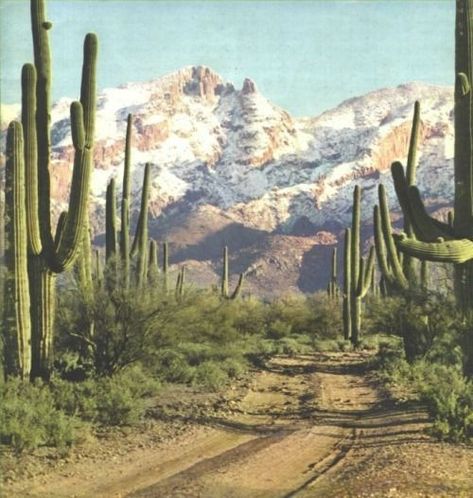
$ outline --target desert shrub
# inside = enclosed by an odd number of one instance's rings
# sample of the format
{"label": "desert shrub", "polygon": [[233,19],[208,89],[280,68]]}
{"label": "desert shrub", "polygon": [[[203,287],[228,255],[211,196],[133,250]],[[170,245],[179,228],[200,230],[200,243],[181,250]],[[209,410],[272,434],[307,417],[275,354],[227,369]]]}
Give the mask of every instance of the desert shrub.
{"label": "desert shrub", "polygon": [[38,383],[33,384],[12,379],[4,383],[1,389],[1,395],[2,403],[0,409],[0,439],[2,443],[11,445],[15,451],[19,453],[26,450],[31,450],[40,446],[55,446],[63,449],[68,447],[81,438],[88,428],[78,419],[68,415],[56,408],[53,396],[48,386]]}
{"label": "desert shrub", "polygon": [[146,406],[143,398],[138,396],[130,386],[122,383],[120,378],[116,377],[102,379],[98,384],[96,391],[96,400],[97,408],[96,421],[101,424],[109,426],[130,425],[135,425],[140,421],[144,414]]}
{"label": "desert shrub", "polygon": [[270,323],[268,327],[267,336],[272,339],[281,339],[291,335],[293,325],[289,322],[280,320],[281,319],[277,319]]}
{"label": "desert shrub", "polygon": [[461,363],[448,365],[431,362],[425,359],[410,364],[404,359],[400,358],[394,349],[383,351],[380,374],[396,398],[403,400],[417,400],[425,404],[433,419],[432,431],[438,438],[454,441],[470,440],[473,436],[473,382],[463,375]]}
{"label": "desert shrub", "polygon": [[169,349],[167,349],[159,352],[159,353],[155,358],[155,372],[158,377],[164,381],[180,383],[187,383],[191,382],[194,376],[194,368],[190,366],[184,355],[182,353]]}
{"label": "desert shrub", "polygon": [[329,299],[326,293],[317,293],[307,299],[307,304],[310,308],[314,316],[314,319],[312,323],[313,329],[307,331],[312,333],[319,338],[335,339],[339,337],[343,328],[342,324],[341,301]]}
{"label": "desert shrub", "polygon": [[455,306],[446,296],[433,293],[422,293],[418,291],[408,291],[401,296],[385,298],[381,300],[370,300],[367,305],[366,314],[366,324],[370,333],[394,334],[402,338],[404,346],[404,353],[407,360],[412,363],[416,360],[433,355],[438,343],[452,340],[457,334],[459,323]]}
{"label": "desert shrub", "polygon": [[303,353],[307,353],[313,350],[311,346],[306,343],[299,341],[297,337],[285,337],[274,342],[274,354],[282,354],[292,356]]}
{"label": "desert shrub", "polygon": [[240,377],[247,371],[248,367],[248,363],[245,359],[241,358],[226,358],[220,365],[221,369],[226,372],[227,376],[230,378],[236,378]]}
{"label": "desert shrub", "polygon": [[206,361],[195,368],[195,372],[193,382],[195,385],[202,386],[213,391],[216,391],[223,387],[228,381],[229,377],[226,371],[222,367],[221,365],[213,361]]}
{"label": "desert shrub", "polygon": [[[112,291],[104,289],[96,289],[92,301],[83,295],[80,290],[74,288],[61,292],[61,300],[57,316],[57,345],[60,359],[64,364],[64,357],[70,361],[62,366],[59,361],[57,365],[66,378],[84,378],[88,375],[82,375],[77,371],[92,367],[94,376],[110,376],[146,357],[152,345],[152,330],[168,319],[177,303],[170,304],[163,300],[154,302],[136,290],[117,289]],[[71,352],[77,355],[75,367],[70,364]]]}
{"label": "desert shrub", "polygon": [[141,419],[145,411],[145,399],[159,392],[160,385],[158,381],[153,379],[138,367],[132,367],[124,370],[109,378],[89,379],[82,382],[71,382],[56,378],[51,382],[50,388],[55,406],[69,416],[75,416],[85,420],[103,425],[134,425]]}

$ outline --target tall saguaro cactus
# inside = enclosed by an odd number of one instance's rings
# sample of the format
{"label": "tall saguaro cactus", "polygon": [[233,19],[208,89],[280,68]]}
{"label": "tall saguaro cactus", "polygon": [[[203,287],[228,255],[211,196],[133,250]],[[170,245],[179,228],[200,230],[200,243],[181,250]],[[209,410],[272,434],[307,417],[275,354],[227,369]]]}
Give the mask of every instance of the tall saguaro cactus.
{"label": "tall saguaro cactus", "polygon": [[361,190],[359,186],[355,186],[354,192],[352,216],[352,228],[346,231],[344,256],[345,260],[344,266],[345,270],[345,292],[343,308],[344,320],[344,334],[345,338],[349,338],[355,347],[359,344],[361,332],[361,308],[362,300],[366,295],[369,289],[374,269],[375,257],[374,247],[371,247],[367,261],[361,256],[360,241],[361,201]]}
{"label": "tall saguaro cactus", "polygon": [[456,265],[455,285],[458,304],[465,310],[473,311],[473,137],[472,133],[473,123],[473,56],[471,48],[473,41],[473,0],[457,0],[455,37],[456,43],[455,68],[456,75],[455,88],[455,150],[454,165],[455,189],[453,227],[447,223],[442,223],[428,215],[422,202],[419,191],[416,186],[410,184],[400,163],[393,164],[392,171],[398,198],[404,213],[410,217],[415,238],[408,233],[397,240],[397,246],[403,253],[427,261],[448,262]]}
{"label": "tall saguaro cactus", "polygon": [[[28,271],[30,294],[30,308],[32,355],[31,377],[48,377],[52,358],[55,294],[55,275],[71,267],[78,252],[83,235],[88,203],[90,178],[92,169],[92,155],[94,128],[95,94],[95,70],[97,51],[97,40],[95,34],[88,34],[85,38],[80,101],[71,103],[71,129],[73,145],[75,150],[71,191],[67,215],[62,216],[56,231],[52,231],[50,212],[50,176],[49,172],[51,143],[50,135],[51,97],[51,59],[48,32],[52,25],[46,18],[44,0],[31,0],[31,11],[34,57],[34,66],[26,63],[22,72],[22,121],[24,140],[26,227],[28,251]],[[20,133],[19,122],[12,125]]]}
{"label": "tall saguaro cactus", "polygon": [[121,217],[120,246],[122,273],[124,277],[124,282],[125,288],[129,288],[130,276],[130,207],[131,185],[131,151],[132,123],[133,117],[130,113],[127,118],[127,122],[125,146],[124,171],[123,177],[122,192]]}
{"label": "tall saguaro cactus", "polygon": [[4,373],[8,376],[17,376],[24,379],[29,377],[31,366],[31,325],[29,313],[30,303],[27,262],[26,202],[24,184],[25,186],[24,154],[23,133],[21,123],[14,122],[9,125],[7,136],[7,150],[5,180],[5,211],[6,225],[5,229],[6,239],[5,261],[7,269],[4,285],[5,309],[4,323],[5,329],[5,356]]}

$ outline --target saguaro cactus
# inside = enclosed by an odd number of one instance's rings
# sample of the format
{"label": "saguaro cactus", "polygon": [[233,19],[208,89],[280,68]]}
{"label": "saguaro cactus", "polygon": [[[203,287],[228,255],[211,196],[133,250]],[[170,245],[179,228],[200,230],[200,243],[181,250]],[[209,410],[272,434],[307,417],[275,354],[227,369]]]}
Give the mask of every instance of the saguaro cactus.
{"label": "saguaro cactus", "polygon": [[178,273],[175,290],[175,296],[177,301],[181,301],[184,292],[185,270],[185,266],[182,266]]}
{"label": "saguaro cactus", "polygon": [[4,373],[8,376],[17,376],[21,378],[28,378],[31,370],[31,325],[29,313],[30,303],[27,263],[27,245],[25,183],[24,148],[22,127],[20,123],[14,122],[9,125],[7,136],[7,151],[5,177],[5,225],[6,242],[5,261],[7,270],[4,283],[5,310],[4,323],[5,330]]}
{"label": "saguaro cactus", "polygon": [[345,273],[344,298],[343,305],[344,331],[344,338],[349,338],[354,346],[358,346],[361,333],[361,304],[369,289],[374,269],[375,258],[374,247],[371,247],[367,261],[361,256],[360,241],[361,192],[360,186],[356,186],[354,192],[352,218],[352,228],[346,230],[345,235],[344,267]]}
{"label": "saguaro cactus", "polygon": [[224,245],[223,254],[222,279],[221,280],[221,296],[225,299],[229,299],[234,300],[240,295],[243,284],[244,275],[242,272],[239,276],[239,279],[233,293],[229,296],[229,291],[228,282],[229,278],[228,263],[228,247]]}
{"label": "saguaro cactus", "polygon": [[122,272],[124,279],[125,288],[129,288],[130,270],[130,207],[131,185],[131,149],[132,127],[133,114],[129,114],[127,118],[127,122],[125,146],[125,150],[124,169],[122,191],[121,218],[120,243],[120,248]]}
{"label": "saguaro cactus", "polygon": [[338,299],[339,291],[337,280],[337,248],[335,247],[332,252],[331,267],[331,273],[330,278],[327,289],[328,294],[329,298],[333,300]]}
{"label": "saguaro cactus", "polygon": [[345,229],[344,248],[344,282],[343,305],[343,321],[344,339],[349,340],[351,336],[351,295],[351,228]]}
{"label": "saguaro cactus", "polygon": [[142,287],[146,281],[148,265],[148,208],[149,196],[150,174],[150,165],[148,162],[145,167],[143,182],[140,211],[139,218],[132,249],[132,255],[136,252],[138,253],[138,260],[137,279],[138,287]]}
{"label": "saguaro cactus", "polygon": [[154,285],[157,283],[159,272],[159,263],[158,246],[155,240],[149,240],[149,250],[148,273],[148,282],[150,285]]}
{"label": "saguaro cactus", "polygon": [[[26,226],[28,245],[28,271],[31,303],[30,312],[32,343],[32,360],[31,377],[48,377],[51,363],[55,296],[55,275],[69,268],[73,263],[79,249],[87,214],[87,205],[92,164],[92,154],[94,127],[95,93],[95,70],[97,50],[97,40],[95,34],[88,34],[85,39],[80,102],[73,102],[71,106],[71,131],[75,155],[71,191],[67,216],[62,216],[55,233],[52,233],[50,214],[50,182],[49,167],[50,163],[51,67],[48,32],[52,24],[46,20],[44,0],[31,0],[31,10],[34,56],[34,65],[25,64],[22,74],[22,121],[24,136],[26,215]],[[18,128],[19,123],[12,125]]]}
{"label": "saguaro cactus", "polygon": [[168,292],[168,280],[169,258],[169,254],[168,243],[166,240],[162,245],[162,266],[163,284],[163,288],[164,292]]}
{"label": "saguaro cactus", "polygon": [[106,195],[106,261],[108,262],[112,259],[116,259],[117,245],[116,211],[115,181],[113,177],[107,186]]}
{"label": "saguaro cactus", "polygon": [[454,160],[455,188],[453,230],[450,224],[441,222],[429,216],[424,207],[417,187],[408,183],[401,163],[394,163],[392,167],[393,178],[401,207],[410,218],[416,239],[408,233],[396,240],[397,246],[403,253],[428,261],[449,262],[456,265],[455,287],[458,304],[465,310],[473,311],[473,138],[472,134],[473,96],[472,92],[473,70],[471,45],[473,38],[473,0],[458,0],[456,10],[456,29],[455,34],[456,46],[455,69],[456,74],[455,91],[455,156]]}

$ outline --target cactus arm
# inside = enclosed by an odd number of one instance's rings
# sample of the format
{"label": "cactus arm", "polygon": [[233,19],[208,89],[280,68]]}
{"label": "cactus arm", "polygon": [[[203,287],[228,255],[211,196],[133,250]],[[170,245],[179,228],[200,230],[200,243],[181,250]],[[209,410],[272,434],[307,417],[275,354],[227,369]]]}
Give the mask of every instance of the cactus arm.
{"label": "cactus arm", "polygon": [[94,139],[95,125],[96,93],[96,65],[98,49],[98,41],[95,33],[88,33],[85,38],[83,52],[83,61],[81,85],[81,93],[80,100],[83,110],[83,123],[85,134],[85,147],[92,148]]}
{"label": "cactus arm", "polygon": [[409,186],[416,184],[417,155],[420,123],[420,104],[417,100],[414,105],[414,109],[411,132],[410,137],[409,143],[407,163],[406,172],[406,179]]}
{"label": "cactus arm", "polygon": [[[383,235],[389,262],[394,278],[401,288],[408,288],[408,282],[403,272],[402,264],[398,255],[396,245],[392,235],[392,229],[387,201],[386,191],[385,193],[384,185],[380,184],[378,189],[381,223]],[[390,278],[387,274],[385,278]]]}
{"label": "cactus arm", "polygon": [[236,286],[234,291],[231,296],[230,299],[233,300],[237,299],[241,293],[242,286],[243,286],[244,279],[244,275],[242,272],[239,276],[238,282]]}
{"label": "cactus arm", "polygon": [[468,239],[461,239],[445,241],[441,240],[434,242],[423,242],[407,238],[404,234],[396,238],[396,244],[402,252],[410,255],[422,260],[460,264],[473,259],[473,242]]}
{"label": "cactus arm", "polygon": [[370,287],[371,282],[374,271],[375,261],[375,248],[372,246],[370,249],[369,255],[366,264],[362,258],[360,266],[360,272],[359,283],[357,292],[358,296],[362,298],[365,297]]}
{"label": "cactus arm", "polygon": [[67,211],[63,211],[60,215],[57,224],[54,242],[56,248],[57,247],[58,247],[63,236],[67,217]]}
{"label": "cactus arm", "polygon": [[36,102],[36,68],[31,64],[24,64],[22,71],[22,122],[24,134],[25,170],[26,198],[26,206],[28,238],[28,247],[29,253],[36,255],[40,255],[42,248],[38,215],[38,180],[37,157],[37,139],[35,118]]}
{"label": "cactus arm", "polygon": [[131,256],[135,256],[138,252],[142,237],[145,230],[145,222],[147,225],[148,211],[149,190],[150,176],[150,163],[146,163],[145,167],[142,191],[140,211],[137,225],[133,242],[131,250]]}
{"label": "cactus arm", "polygon": [[93,34],[87,34],[84,43],[84,56],[82,80],[81,102],[73,102],[71,106],[71,128],[75,150],[74,166],[68,212],[64,233],[54,259],[57,261],[58,268],[51,268],[55,271],[63,271],[72,265],[81,245],[82,237],[82,232],[88,212],[88,201],[92,168],[92,155],[94,124],[95,94],[95,83],[96,77],[95,72],[97,53],[97,37]]}
{"label": "cactus arm", "polygon": [[376,253],[379,264],[380,269],[382,274],[385,279],[391,282],[394,277],[390,268],[388,262],[384,240],[383,232],[381,222],[381,218],[379,212],[379,208],[376,204],[373,211],[374,227],[374,236]]}
{"label": "cactus arm", "polygon": [[439,237],[448,238],[452,238],[453,232],[450,226],[435,219],[428,215],[419,194],[417,187],[408,185],[402,164],[398,162],[394,162],[391,167],[392,176],[397,196],[405,219],[408,219],[416,237],[426,242],[435,240]]}
{"label": "cactus arm", "polygon": [[450,227],[446,224],[434,219],[428,215],[421,198],[419,190],[416,186],[409,186],[407,193],[411,209],[412,220],[413,224],[416,228],[416,231],[420,234],[419,238],[425,242],[434,241],[439,237],[451,240],[452,236]]}

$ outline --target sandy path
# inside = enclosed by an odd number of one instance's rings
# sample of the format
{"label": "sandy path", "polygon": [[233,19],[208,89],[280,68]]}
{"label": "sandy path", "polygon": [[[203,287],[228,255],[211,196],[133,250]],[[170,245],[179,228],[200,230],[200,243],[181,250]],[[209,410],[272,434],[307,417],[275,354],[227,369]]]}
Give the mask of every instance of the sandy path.
{"label": "sandy path", "polygon": [[331,353],[300,356],[293,358],[279,357],[272,360],[266,369],[256,373],[251,383],[228,409],[204,420],[198,419],[185,433],[155,447],[136,450],[115,462],[105,462],[92,466],[90,461],[75,465],[73,478],[65,473],[11,487],[9,497],[140,497],[244,498],[272,497],[386,497],[473,496],[473,452],[471,448],[436,443],[422,431],[428,423],[425,414],[417,409],[399,409],[384,402],[365,367],[367,356],[363,353]]}

